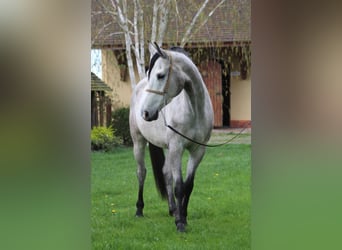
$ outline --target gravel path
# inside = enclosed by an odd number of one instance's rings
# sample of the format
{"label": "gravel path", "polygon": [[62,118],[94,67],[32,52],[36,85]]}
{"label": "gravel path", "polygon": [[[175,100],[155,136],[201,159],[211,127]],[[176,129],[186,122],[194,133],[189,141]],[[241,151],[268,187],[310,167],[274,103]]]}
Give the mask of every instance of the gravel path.
{"label": "gravel path", "polygon": [[225,129],[213,129],[211,137],[208,143],[211,144],[215,144],[222,143],[232,138],[238,134],[241,133],[241,134],[231,141],[230,144],[251,144],[251,128],[247,128],[242,131],[242,133],[241,131],[242,129],[241,128],[237,128],[231,129],[232,128],[229,128]]}

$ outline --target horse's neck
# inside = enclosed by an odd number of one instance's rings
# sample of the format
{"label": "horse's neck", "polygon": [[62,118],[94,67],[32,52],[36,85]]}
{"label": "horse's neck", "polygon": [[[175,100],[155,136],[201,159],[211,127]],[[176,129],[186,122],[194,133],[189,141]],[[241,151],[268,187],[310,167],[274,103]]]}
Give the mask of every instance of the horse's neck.
{"label": "horse's neck", "polygon": [[196,113],[201,113],[203,110],[204,105],[205,107],[206,96],[206,92],[204,83],[199,72],[195,66],[191,67],[190,68],[189,66],[184,68],[188,71],[185,73],[187,73],[189,81],[186,82],[184,88],[190,99],[191,104],[193,109],[194,109],[198,112]]}

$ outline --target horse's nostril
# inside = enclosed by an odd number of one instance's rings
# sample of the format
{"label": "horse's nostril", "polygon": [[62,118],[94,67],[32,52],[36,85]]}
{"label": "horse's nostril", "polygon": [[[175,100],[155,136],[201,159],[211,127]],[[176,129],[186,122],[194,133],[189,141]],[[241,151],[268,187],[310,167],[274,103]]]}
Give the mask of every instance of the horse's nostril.
{"label": "horse's nostril", "polygon": [[149,116],[149,112],[147,111],[143,111],[143,117],[146,121],[147,120]]}
{"label": "horse's nostril", "polygon": [[149,122],[158,119],[158,112],[150,112],[145,110],[144,112],[143,110],[141,115],[144,120]]}

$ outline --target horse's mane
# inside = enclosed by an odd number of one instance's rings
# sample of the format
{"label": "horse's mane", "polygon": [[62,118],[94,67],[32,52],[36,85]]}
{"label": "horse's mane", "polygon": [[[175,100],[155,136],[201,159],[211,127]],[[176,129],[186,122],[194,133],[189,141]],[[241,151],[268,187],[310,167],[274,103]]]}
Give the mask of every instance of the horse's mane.
{"label": "horse's mane", "polygon": [[174,46],[170,48],[171,51],[175,51],[183,54],[190,58],[189,55],[189,53],[188,52],[183,49],[185,48]]}
{"label": "horse's mane", "polygon": [[[150,61],[150,63],[148,71],[148,80],[150,77],[150,73],[152,70],[155,64],[155,63],[157,60],[161,55],[157,52],[158,53],[155,53],[152,57]],[[190,58],[189,55],[190,54],[183,49],[185,48],[175,46],[173,47],[172,47],[168,50],[178,52],[183,54]]]}
{"label": "horse's mane", "polygon": [[155,53],[151,59],[148,71],[148,79],[150,78],[150,74],[152,70],[153,66],[154,66],[156,61],[161,55],[157,52],[158,53]]}

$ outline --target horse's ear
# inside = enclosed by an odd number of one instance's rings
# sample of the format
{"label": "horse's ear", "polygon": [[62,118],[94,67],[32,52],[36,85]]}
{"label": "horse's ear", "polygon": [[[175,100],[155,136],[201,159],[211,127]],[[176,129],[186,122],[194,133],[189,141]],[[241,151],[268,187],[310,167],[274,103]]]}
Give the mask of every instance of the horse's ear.
{"label": "horse's ear", "polygon": [[149,43],[149,47],[150,57],[150,61],[151,59],[152,58],[154,54],[158,53],[158,51],[153,43]]}
{"label": "horse's ear", "polygon": [[158,52],[163,58],[167,58],[167,55],[165,51],[164,53],[164,49],[163,51],[155,41],[154,43],[156,48]]}
{"label": "horse's ear", "polygon": [[168,58],[167,54],[164,50],[160,48],[158,44],[155,41],[152,45],[152,43],[149,44],[150,57],[151,57],[156,53],[158,53],[161,57],[166,58]]}

